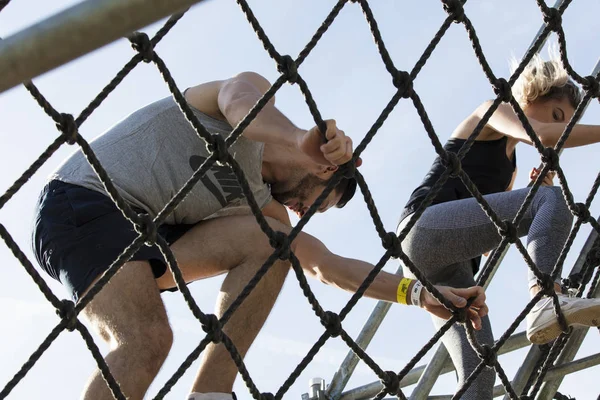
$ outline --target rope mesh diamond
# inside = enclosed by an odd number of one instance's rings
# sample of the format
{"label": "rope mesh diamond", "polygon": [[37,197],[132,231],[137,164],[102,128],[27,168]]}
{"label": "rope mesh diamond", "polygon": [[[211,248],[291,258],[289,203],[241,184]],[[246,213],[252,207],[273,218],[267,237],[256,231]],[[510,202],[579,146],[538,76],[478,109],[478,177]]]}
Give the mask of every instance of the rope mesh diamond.
{"label": "rope mesh diamond", "polygon": [[[0,399],[7,397],[59,335],[66,330],[80,333],[116,399],[126,399],[87,329],[77,316],[119,269],[145,243],[157,244],[161,251],[188,306],[207,334],[154,398],[163,399],[210,342],[223,343],[229,353],[253,398],[257,400],[281,399],[329,338],[339,336],[379,377],[385,388],[374,398],[379,400],[388,394],[406,400],[399,384],[402,379],[454,323],[461,323],[466,330],[471,344],[482,360],[454,397],[459,399],[486,366],[494,367],[511,399],[534,398],[545,374],[564,345],[569,332],[552,285],[582,224],[588,223],[600,234],[599,220],[590,215],[589,208],[600,185],[600,173],[584,203],[576,203],[559,162],[559,153],[588,102],[600,95],[599,76],[580,76],[569,63],[561,20],[571,1],[564,1],[558,9],[548,7],[542,0],[536,0],[547,25],[508,80],[496,77],[486,60],[475,30],[463,7],[467,0],[441,0],[442,5],[448,16],[411,71],[400,71],[394,66],[367,0],[339,0],[308,43],[295,59],[276,50],[245,0],[236,0],[281,75],[225,140],[210,134],[194,115],[155,47],[185,13],[173,15],[152,39],[138,31],[128,37],[136,53],[131,59],[77,117],[57,111],[31,81],[23,84],[49,117],[53,119],[59,132],[56,139],[0,198],[1,209],[63,143],[79,145],[110,197],[125,217],[134,224],[139,235],[119,256],[85,297],[76,305],[68,300],[61,300],[54,294],[4,226],[0,223],[0,235],[46,298],[55,308],[61,320],[0,393]],[[409,223],[400,233],[386,232],[365,179],[354,166],[357,160],[401,99],[412,102],[436,151],[447,167],[416,212],[412,222],[417,219],[431,203],[444,183],[452,176],[458,176],[502,235],[500,244],[486,263],[478,280],[479,285],[487,281],[504,248],[513,242],[531,270],[545,289],[532,299],[507,330],[491,347],[479,344],[470,325],[466,321],[466,311],[455,307],[443,297],[402,250],[400,244],[415,223]],[[288,235],[271,229],[256,202],[241,168],[227,150],[239,137],[265,105],[285,83],[298,84],[316,124],[324,132],[325,125],[314,99],[299,70],[302,64],[345,6],[361,7],[392,83],[397,90],[355,150],[352,161],[340,168],[315,202]],[[135,213],[119,194],[88,143],[79,133],[79,128],[131,71],[141,62],[152,63],[157,67],[177,104],[199,137],[211,149],[211,154],[180,190],[153,219]],[[201,310],[188,290],[173,254],[157,229],[204,175],[217,162],[229,166],[237,178],[257,222],[273,247],[271,255],[220,319]],[[261,392],[255,385],[234,343],[221,329],[279,257],[289,260],[304,294],[325,329],[321,336],[275,394]],[[289,246],[341,178],[352,176],[356,178],[383,246],[386,251],[356,292],[339,313],[323,310],[306,281],[299,261]],[[343,328],[343,321],[391,257],[400,258],[430,292],[454,314],[400,372],[384,371],[351,337]],[[497,96],[458,154],[445,151],[412,84],[452,23],[462,24],[466,30],[476,57]],[[522,123],[544,163],[539,177],[533,185],[519,212],[512,221],[502,221],[487,203],[460,164],[492,114],[503,101],[510,104]],[[512,94],[511,88],[527,64],[552,32],[557,34],[562,63],[571,77],[584,88],[585,94],[555,148],[544,148]],[[535,265],[515,231],[548,170],[555,170],[565,199],[576,220],[574,226],[551,275],[545,275]],[[496,354],[542,295],[551,295],[564,332],[552,346],[544,346],[542,361],[522,392],[516,393],[498,360]],[[588,298],[600,281],[600,270],[593,273],[599,262],[600,244],[597,240],[581,273],[570,278],[569,285],[578,289],[581,296],[586,285],[591,281]],[[0,11],[8,4],[9,0],[0,0]],[[558,392],[555,398],[568,398]]]}

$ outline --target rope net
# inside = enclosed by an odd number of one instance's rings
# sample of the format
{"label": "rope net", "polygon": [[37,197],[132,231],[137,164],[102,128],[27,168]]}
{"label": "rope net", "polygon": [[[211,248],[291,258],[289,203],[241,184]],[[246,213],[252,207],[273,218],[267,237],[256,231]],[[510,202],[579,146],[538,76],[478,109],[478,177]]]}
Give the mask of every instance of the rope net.
{"label": "rope net", "polygon": [[[406,399],[399,383],[453,324],[461,323],[466,330],[471,344],[481,358],[480,364],[453,397],[459,399],[486,366],[494,369],[511,399],[534,398],[548,369],[566,341],[569,330],[553,289],[554,277],[558,275],[578,231],[585,222],[600,234],[600,224],[590,213],[589,208],[600,185],[599,173],[585,202],[575,202],[559,162],[559,153],[589,101],[600,96],[599,76],[580,76],[569,64],[561,18],[571,2],[566,0],[557,8],[550,8],[541,0],[536,0],[546,25],[515,71],[508,79],[496,77],[486,60],[474,28],[463,8],[465,0],[442,0],[441,7],[449,14],[411,71],[401,71],[396,68],[387,50],[367,0],[339,0],[297,58],[281,54],[276,50],[245,0],[236,1],[280,73],[279,77],[225,140],[209,133],[196,118],[155,47],[185,13],[173,15],[152,38],[141,32],[135,32],[128,37],[136,53],[78,116],[62,113],[54,108],[31,81],[23,84],[49,117],[53,119],[60,134],[55,140],[0,198],[1,209],[62,144],[79,145],[110,197],[125,217],[134,224],[139,235],[120,255],[79,304],[57,298],[4,226],[0,224],[0,235],[46,298],[55,308],[61,319],[21,368],[0,392],[0,399],[7,397],[59,335],[66,330],[80,333],[115,398],[124,400],[125,396],[105,362],[89,331],[80,321],[78,315],[127,260],[145,243],[158,245],[185,301],[207,335],[189,355],[154,398],[163,399],[210,342],[224,344],[253,398],[257,400],[281,399],[330,337],[340,337],[380,379],[384,388],[375,398],[379,400],[388,395]],[[351,161],[339,169],[318,198],[288,235],[271,229],[256,202],[241,168],[227,150],[239,137],[264,106],[285,83],[296,84],[301,91],[317,126],[325,133],[325,124],[299,68],[345,6],[361,7],[381,57],[396,91],[356,149]],[[480,345],[467,321],[466,309],[458,309],[440,294],[399,246],[416,220],[431,203],[442,186],[451,177],[459,177],[497,228],[503,239],[485,264],[477,283],[485,284],[505,247],[514,244],[543,288],[527,305],[493,346]],[[179,191],[154,218],[134,212],[119,194],[88,143],[79,133],[79,128],[126,76],[141,62],[155,64],[179,107],[201,140],[205,141],[212,153]],[[273,252],[230,307],[220,319],[201,310],[190,293],[168,244],[157,232],[157,228],[215,163],[227,165],[236,176],[256,220],[264,234],[268,236]],[[315,344],[275,393],[262,393],[254,383],[234,344],[222,328],[277,259],[288,260],[307,300],[325,329]],[[289,246],[343,176],[356,178],[385,252],[354,295],[338,313],[324,310],[309,287],[299,261]],[[437,300],[452,311],[453,315],[399,372],[383,370],[353,339],[343,327],[344,320],[386,263],[392,257],[401,259]],[[365,179],[355,167],[356,161],[401,99],[412,101],[434,148],[446,165],[446,171],[432,188],[410,223],[400,233],[386,232]],[[452,23],[464,25],[479,64],[497,96],[458,154],[445,151],[412,84]],[[543,168],[513,221],[502,221],[487,203],[469,177],[461,168],[461,161],[501,102],[509,103],[522,123],[542,160]],[[572,78],[583,87],[585,94],[574,115],[554,148],[544,148],[511,92],[513,84],[548,36],[553,32],[557,34],[562,64]],[[551,275],[545,275],[536,267],[515,230],[549,170],[556,171],[564,198],[576,220]],[[497,353],[539,299],[544,295],[551,296],[564,333],[550,346],[544,346],[542,361],[521,393],[515,391],[497,358]],[[570,277],[569,283],[582,296],[586,285],[592,281],[586,296],[590,297],[600,281],[600,271],[593,272],[599,263],[600,244],[597,240],[580,274]],[[2,0],[0,4],[1,11],[10,1]],[[558,393],[556,398],[568,398]]]}

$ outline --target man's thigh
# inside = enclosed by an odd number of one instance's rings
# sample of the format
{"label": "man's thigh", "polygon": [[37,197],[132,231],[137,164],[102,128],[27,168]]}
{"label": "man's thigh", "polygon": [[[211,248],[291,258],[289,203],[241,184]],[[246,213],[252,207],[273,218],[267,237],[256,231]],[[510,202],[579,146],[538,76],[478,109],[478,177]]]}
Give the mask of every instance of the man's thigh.
{"label": "man's thigh", "polygon": [[[261,229],[253,216],[231,216],[211,219],[198,223],[170,246],[173,252],[186,283],[218,275],[227,272],[251,258],[266,259],[273,250],[269,243],[269,239]],[[171,271],[167,271],[164,275],[156,279],[158,286],[161,290],[176,287]],[[275,230],[289,232],[289,228],[274,219],[266,218],[270,225]]]}

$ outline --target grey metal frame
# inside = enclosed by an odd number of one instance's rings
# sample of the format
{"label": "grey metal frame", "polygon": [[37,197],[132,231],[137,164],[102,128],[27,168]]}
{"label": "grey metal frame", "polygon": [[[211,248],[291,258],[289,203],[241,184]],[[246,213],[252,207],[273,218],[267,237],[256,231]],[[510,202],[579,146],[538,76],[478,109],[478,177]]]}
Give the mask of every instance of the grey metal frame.
{"label": "grey metal frame", "polygon": [[201,0],[87,0],[14,34],[0,42],[0,93],[20,84],[112,42],[161,19],[184,10]]}

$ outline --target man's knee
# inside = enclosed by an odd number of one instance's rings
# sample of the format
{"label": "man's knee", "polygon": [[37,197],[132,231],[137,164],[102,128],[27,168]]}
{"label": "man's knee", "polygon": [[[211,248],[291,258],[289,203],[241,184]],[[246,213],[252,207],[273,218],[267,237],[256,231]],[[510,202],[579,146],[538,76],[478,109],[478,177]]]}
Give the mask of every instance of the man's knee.
{"label": "man's knee", "polygon": [[[264,261],[273,254],[277,247],[277,246],[281,244],[264,234],[264,240],[259,240],[256,246],[252,247],[252,253],[250,257],[261,259]],[[264,217],[273,231],[283,233],[287,237],[291,230],[290,227],[271,217]],[[273,264],[277,264],[279,268],[289,268],[289,261],[277,259],[277,261]]]}
{"label": "man's knee", "polygon": [[159,368],[167,357],[171,349],[173,342],[173,333],[171,328],[167,321],[162,323],[147,327],[145,333],[139,335],[138,342],[138,346],[142,349],[147,349],[146,356],[151,364]]}
{"label": "man's knee", "polygon": [[173,342],[173,332],[167,320],[162,321],[155,319],[150,319],[140,325],[135,324],[125,333],[122,332],[117,334],[115,339],[117,348],[125,349],[129,354],[133,352],[132,357],[136,359],[150,370],[154,372],[158,371],[170,352]]}
{"label": "man's knee", "polygon": [[125,264],[122,268],[85,308],[83,312],[98,334],[115,350],[123,351],[140,362],[154,363],[162,363],[170,350],[173,340],[173,335],[163,303],[148,264],[144,262],[132,262]]}

